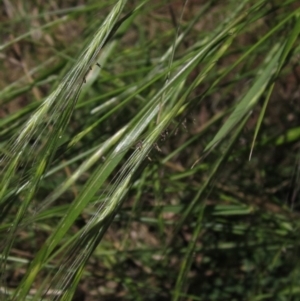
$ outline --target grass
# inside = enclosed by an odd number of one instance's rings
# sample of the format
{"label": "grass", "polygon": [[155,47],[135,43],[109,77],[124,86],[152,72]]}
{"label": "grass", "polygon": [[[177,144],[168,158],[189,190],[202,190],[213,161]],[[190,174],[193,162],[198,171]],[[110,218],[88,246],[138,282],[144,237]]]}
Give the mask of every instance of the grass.
{"label": "grass", "polygon": [[3,2],[1,57],[3,64],[0,85],[1,118],[0,123],[1,177],[0,191],[1,247],[1,300],[141,300],[297,300],[299,296],[299,270],[297,230],[299,225],[298,184],[298,93],[300,9],[296,1],[210,1],[200,4],[196,1],[85,1],[72,1],[64,6],[40,4],[19,0]]}

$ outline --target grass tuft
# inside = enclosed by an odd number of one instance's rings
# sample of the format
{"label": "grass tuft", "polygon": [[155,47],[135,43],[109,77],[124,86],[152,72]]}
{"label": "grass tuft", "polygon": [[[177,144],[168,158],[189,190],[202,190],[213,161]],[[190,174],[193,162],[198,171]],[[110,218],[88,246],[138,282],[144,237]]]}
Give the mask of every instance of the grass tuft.
{"label": "grass tuft", "polygon": [[297,300],[299,268],[297,231],[299,227],[298,172],[299,108],[298,104],[300,8],[297,1],[205,1],[94,1],[41,4],[21,0],[1,3],[3,39],[0,46],[3,71],[0,76],[0,148],[1,154],[0,195],[1,275],[0,300],[242,300]]}

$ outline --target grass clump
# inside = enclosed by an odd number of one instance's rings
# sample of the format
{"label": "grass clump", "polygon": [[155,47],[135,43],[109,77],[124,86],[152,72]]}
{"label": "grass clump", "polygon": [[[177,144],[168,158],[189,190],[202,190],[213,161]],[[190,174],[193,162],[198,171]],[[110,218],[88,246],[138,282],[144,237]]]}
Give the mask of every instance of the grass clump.
{"label": "grass clump", "polygon": [[64,7],[48,7],[20,0],[15,3],[3,2],[5,29],[1,46],[4,74],[1,78],[0,100],[3,106],[0,124],[1,152],[0,216],[1,220],[1,299],[9,300],[178,300],[296,300],[299,295],[298,282],[299,266],[297,253],[298,205],[298,109],[297,99],[300,11],[296,1],[211,1],[201,4],[196,1],[90,1],[82,5],[76,0]]}

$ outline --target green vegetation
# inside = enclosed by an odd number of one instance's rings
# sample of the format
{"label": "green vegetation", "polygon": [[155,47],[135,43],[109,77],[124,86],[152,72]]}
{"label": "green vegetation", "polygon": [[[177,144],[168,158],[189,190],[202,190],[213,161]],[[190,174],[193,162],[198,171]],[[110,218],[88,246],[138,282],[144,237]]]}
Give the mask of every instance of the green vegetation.
{"label": "green vegetation", "polygon": [[73,0],[62,2],[7,0],[2,3],[0,54],[2,65],[0,77],[0,146],[1,156],[0,201],[1,269],[0,300],[250,300],[300,300],[300,271],[298,231],[299,225],[298,161],[300,108],[299,104],[300,8],[297,0],[179,1]]}

